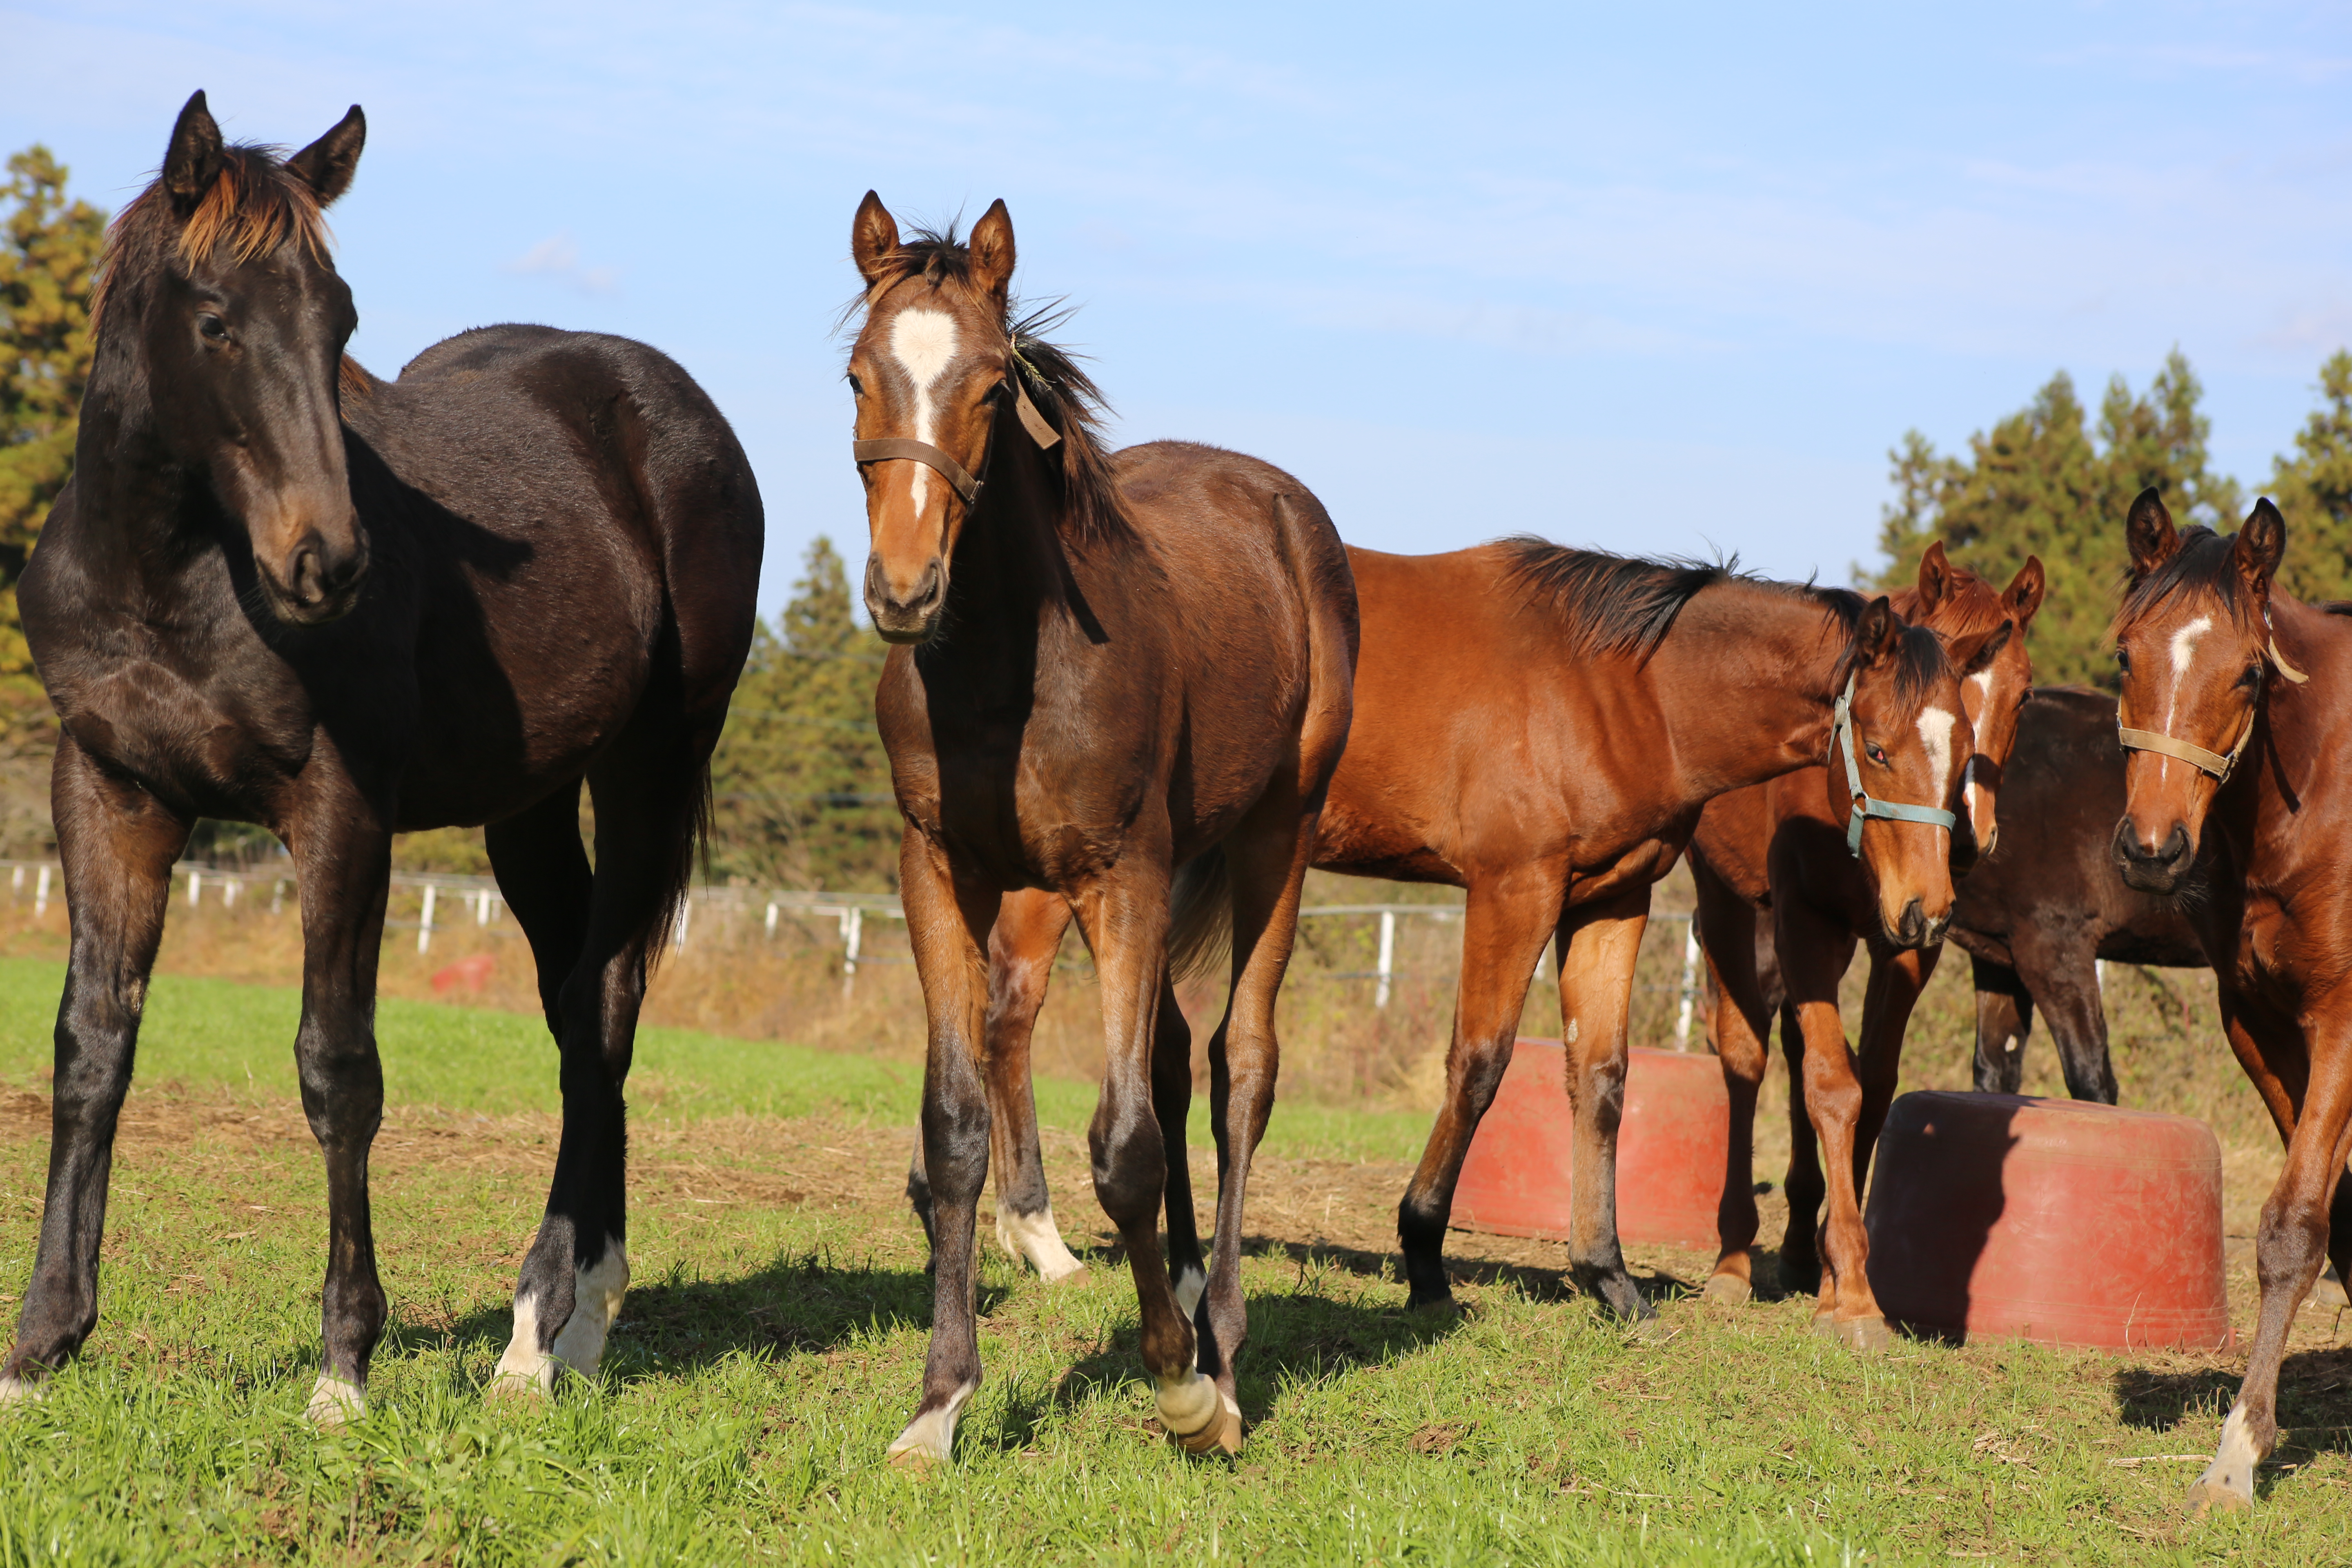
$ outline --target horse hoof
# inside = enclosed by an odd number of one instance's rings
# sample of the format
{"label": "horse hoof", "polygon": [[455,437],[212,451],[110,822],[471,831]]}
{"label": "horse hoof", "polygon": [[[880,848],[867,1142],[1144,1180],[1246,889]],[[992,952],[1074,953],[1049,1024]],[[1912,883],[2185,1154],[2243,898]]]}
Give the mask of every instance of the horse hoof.
{"label": "horse hoof", "polygon": [[46,1399],[47,1390],[40,1382],[13,1375],[0,1376],[0,1408],[15,1405],[40,1403]]}
{"label": "horse hoof", "polygon": [[1199,1432],[1176,1439],[1186,1454],[1200,1456],[1220,1453],[1237,1457],[1244,1446],[1243,1422],[1237,1406],[1220,1394],[1212,1421]]}
{"label": "horse hoof", "polygon": [[321,1431],[338,1431],[365,1414],[364,1394],[358,1384],[323,1373],[317,1379],[306,1406],[305,1417]]}
{"label": "horse hoof", "polygon": [[1154,1394],[1161,1426],[1185,1452],[1200,1456],[1219,1451],[1236,1455],[1243,1446],[1240,1411],[1213,1381],[1194,1370],[1178,1380],[1161,1383]]}
{"label": "horse hoof", "polygon": [[1718,1273],[1710,1277],[1702,1288],[1701,1298],[1707,1302],[1723,1305],[1748,1305],[1754,1300],[1753,1283],[1745,1277],[1728,1273]]}
{"label": "horse hoof", "polygon": [[1075,1267],[1055,1274],[1043,1276],[1045,1282],[1050,1285],[1076,1288],[1082,1288],[1090,1283],[1090,1273],[1082,1263]]}
{"label": "horse hoof", "polygon": [[1887,1351],[1893,1347],[1894,1338],[1882,1315],[1874,1315],[1842,1320],[1830,1313],[1817,1313],[1812,1322],[1813,1331],[1856,1352],[1874,1353]]}
{"label": "horse hoof", "polygon": [[2189,1489],[2185,1503],[2185,1512],[2193,1519],[2201,1519],[2212,1514],[2233,1514],[2250,1512],[2253,1507],[2252,1500],[2225,1484],[2201,1479]]}
{"label": "horse hoof", "polygon": [[890,1469],[902,1474],[920,1477],[932,1475],[946,1468],[948,1459],[922,1444],[908,1444],[903,1437],[887,1451],[886,1462]]}

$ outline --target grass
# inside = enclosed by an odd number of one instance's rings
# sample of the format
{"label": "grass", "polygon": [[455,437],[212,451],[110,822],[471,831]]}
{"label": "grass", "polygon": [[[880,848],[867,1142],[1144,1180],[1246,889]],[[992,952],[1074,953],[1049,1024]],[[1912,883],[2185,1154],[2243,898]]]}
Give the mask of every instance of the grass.
{"label": "grass", "polygon": [[[1673,1337],[1637,1343],[1559,1284],[1558,1249],[1516,1243],[1518,1263],[1473,1265],[1459,1321],[1407,1315],[1380,1235],[1426,1123],[1417,1115],[1284,1107],[1268,1141],[1245,1273],[1254,1328],[1241,1382],[1250,1447],[1236,1464],[1184,1461],[1157,1434],[1137,1363],[1132,1291],[1097,1232],[1087,1284],[1048,1289],[991,1249],[981,1289],[988,1380],[967,1415],[953,1471],[909,1480],[879,1462],[917,1388],[929,1309],[920,1235],[895,1198],[918,1075],[898,1061],[648,1028],[635,1080],[633,1289],[599,1384],[522,1407],[483,1399],[553,1150],[552,1051],[533,1018],[389,999],[379,1015],[391,1109],[374,1164],[379,1249],[394,1311],[362,1424],[321,1436],[299,1418],[316,1361],[324,1191],[288,1062],[298,1002],[289,990],[170,976],[158,980],[116,1167],[99,1333],[43,1404],[0,1418],[0,1562],[331,1562],[1123,1561],[1175,1554],[1272,1562],[1831,1563],[1861,1561],[2289,1562],[2340,1559],[2352,1358],[2308,1312],[2284,1393],[2288,1437],[2252,1519],[2184,1524],[2173,1508],[2234,1388],[2234,1366],[2215,1358],[1915,1344],[1862,1360],[1812,1338],[1801,1301],[1717,1310],[1678,1296],[1705,1258],[1636,1258]],[[47,1147],[44,1073],[60,969],[22,958],[0,966],[0,1289],[26,1278]],[[1039,1086],[1065,1228],[1086,1252],[1093,1211],[1079,1139],[1091,1091],[1059,1079]]]}

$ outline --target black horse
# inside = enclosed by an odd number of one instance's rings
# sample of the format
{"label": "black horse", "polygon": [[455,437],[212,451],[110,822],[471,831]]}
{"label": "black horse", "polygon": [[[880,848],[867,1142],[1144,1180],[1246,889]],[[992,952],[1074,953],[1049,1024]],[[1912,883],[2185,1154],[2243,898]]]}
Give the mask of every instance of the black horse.
{"label": "black horse", "polygon": [[[562,1364],[593,1370],[625,1286],[623,1088],[648,968],[686,884],[708,797],[707,766],[751,637],[764,523],[754,476],[723,417],[675,363],[626,340],[516,326],[475,331],[431,348],[387,384],[341,356],[357,317],[328,256],[320,211],[350,184],[365,133],[359,109],[293,158],[225,142],[199,91],[180,113],[159,180],[131,203],[112,228],[95,310],[95,352],[70,484],[53,511],[19,590],[25,630],[61,722],[52,802],[72,920],[71,961],[57,1026],[51,1160],[37,1255],[0,1397],[25,1396],[91,1331],[111,1147],[174,863],[198,815],[264,824],[283,838],[298,867],[305,941],[303,1015],[295,1045],[304,1106],[329,1169],[330,1247],[314,1419],[332,1423],[357,1410],[387,1308],[374,1265],[366,1165],[383,1100],[372,1014],[394,832],[482,823],[500,888],[529,935],[561,1060],[565,1118],[546,1216],[522,1268],[500,1383],[537,1388]],[[583,779],[596,808],[593,875],[578,828]]]}
{"label": "black horse", "polygon": [[2202,968],[2206,957],[2172,899],[2129,889],[2115,871],[2113,840],[2126,793],[2115,699],[2084,689],[2043,688],[2021,710],[2018,740],[1999,795],[1999,850],[1982,859],[1960,887],[1948,939],[1971,955],[1977,995],[1976,1089],[2014,1094],[2021,1080],[2023,1051],[2037,1005],[2046,1019],[2072,1098],[2113,1104],[2117,1097],[2096,970],[2097,961]]}

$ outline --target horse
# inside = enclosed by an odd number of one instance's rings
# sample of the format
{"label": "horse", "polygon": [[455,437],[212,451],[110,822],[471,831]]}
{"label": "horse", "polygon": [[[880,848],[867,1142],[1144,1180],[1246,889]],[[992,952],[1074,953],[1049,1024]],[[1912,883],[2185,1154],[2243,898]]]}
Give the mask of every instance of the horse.
{"label": "horse", "polygon": [[[626,1285],[624,1086],[646,977],[686,885],[708,795],[708,763],[751,640],[764,521],[755,477],[723,416],[679,366],[640,343],[536,327],[489,327],[432,346],[387,383],[342,355],[356,320],[350,289],[331,265],[321,212],[350,187],[365,137],[360,108],[293,157],[224,141],[201,91],[179,113],[160,174],[112,225],[96,301],[94,357],[70,479],[18,588],[25,633],[60,721],[51,797],[71,920],[71,955],[57,1023],[51,1155],[37,1250],[0,1398],[28,1396],[91,1332],[111,1149],[176,860],[199,815],[268,826],[293,856],[304,931],[303,1004],[295,1046],[303,1106],[328,1168],[329,1248],[312,1420],[334,1426],[363,1411],[369,1363],[387,1316],[372,1234],[367,1162],[383,1097],[372,1017],[395,832],[482,824],[498,883],[530,939],[548,1024],[560,1047],[564,1121],[545,1215],[519,1274],[513,1331],[493,1387],[529,1392],[595,1367]],[[596,806],[593,874],[578,827],[583,778]]]}
{"label": "horse", "polygon": [[2005,770],[2000,802],[2000,850],[1983,858],[1960,885],[1948,941],[1971,956],[1978,1022],[1972,1081],[1979,1092],[2018,1093],[2024,1050],[2037,1007],[2045,1020],[2072,1098],[2110,1104],[2118,1100],[2096,968],[2099,961],[2202,968],[2206,962],[2192,928],[2172,900],[2134,890],[2118,879],[2113,862],[2114,825],[2125,809],[2125,771],[2114,697],[2080,688],[2039,688],[2019,714],[2016,745]]}
{"label": "horse", "polygon": [[[948,1460],[959,1413],[979,1384],[973,1235],[993,1122],[983,1075],[989,951],[1005,894],[1040,888],[1075,910],[1100,972],[1108,1067],[1089,1136],[1097,1194],[1124,1238],[1141,1313],[1140,1344],[1162,1426],[1188,1453],[1238,1452],[1244,1437],[1234,1374],[1247,1327],[1238,1266],[1247,1173],[1276,1089],[1274,1005],[1295,935],[1299,894],[1329,779],[1348,734],[1359,628],[1348,560],[1327,512],[1303,484],[1266,462],[1205,446],[1160,441],[1108,455],[1098,441],[1099,393],[1069,355],[1042,339],[1054,312],[1020,314],[1012,304],[1014,229],[1001,200],[958,242],[951,233],[908,236],[871,191],[853,219],[852,251],[865,288],[848,370],[871,541],[863,596],[877,630],[891,643],[876,709],[904,823],[900,888],[929,1021],[919,1158],[934,1209],[935,1312],[919,1405],[888,1456],[908,1468]],[[1212,1045],[1220,1183],[1215,1256],[1198,1317],[1180,1309],[1160,1256],[1157,1213],[1183,1146],[1184,1119],[1154,1092],[1170,1069],[1154,1051],[1171,979],[1231,933],[1228,1006]]]}
{"label": "horse", "polygon": [[2195,526],[2179,531],[2153,487],[2137,496],[2125,520],[2130,568],[2115,627],[2121,683],[2117,733],[2125,752],[2125,805],[2112,844],[2124,882],[2143,893],[2176,897],[2214,970],[2228,1041],[2285,1142],[2284,1167],[2263,1209],[2255,1247],[2261,1300],[2245,1374],[2211,1461],[2188,1494],[2192,1511],[2251,1508],[2257,1464],[2275,1445],[2277,1377],[2293,1317],[2326,1262],[2352,1279],[2352,1195],[2340,1185],[2352,1137],[2352,900],[2346,896],[2343,868],[2352,859],[2352,799],[2339,786],[2352,747],[2352,715],[2335,697],[2352,686],[2352,630],[2336,606],[2305,605],[2273,581],[2287,543],[2286,522],[2267,497],[2258,500],[2234,536]]}
{"label": "horse", "polygon": [[[1932,796],[1930,752],[1915,721],[1922,702],[1958,705],[1956,678],[1933,634],[1907,626],[1886,600],[1754,578],[1720,566],[1641,560],[1521,539],[1423,558],[1350,549],[1365,632],[1352,726],[1313,849],[1315,866],[1342,873],[1465,888],[1463,963],[1444,1103],[1399,1212],[1410,1305],[1440,1309],[1453,1301],[1442,1247],[1463,1158],[1507,1067],[1533,969],[1548,940],[1556,942],[1576,1140],[1570,1257],[1573,1279],[1622,1319],[1654,1317],[1624,1268],[1615,1226],[1615,1142],[1623,1089],[1633,968],[1654,882],[1671,868],[1711,796],[1817,762],[1849,728],[1872,760],[1876,788]],[[992,951],[988,1056],[992,1105],[1016,1130],[1000,1142],[999,1235],[1050,1279],[1070,1268],[1047,1203],[1028,1076],[1029,1041],[1068,912],[1034,896],[1001,921]],[[1950,900],[1944,856],[1875,832],[1864,846],[1897,903]],[[1181,1167],[1170,1174],[1169,1242],[1181,1290],[1197,1289],[1199,1248]],[[1161,1011],[1171,1117],[1190,1092],[1189,1040],[1171,998]]]}
{"label": "horse", "polygon": [[[1719,1207],[1720,1257],[1702,1292],[1715,1301],[1750,1300],[1758,1214],[1752,1184],[1753,1124],[1772,1012],[1778,1010],[1792,1083],[1788,1231],[1780,1253],[1784,1279],[1820,1285],[1815,1329],[1858,1349],[1884,1349],[1892,1340],[1868,1284],[1859,1194],[1894,1089],[1907,1016],[1933,973],[1952,901],[1949,881],[1934,905],[1895,902],[1860,850],[1870,831],[1852,803],[1863,787],[1853,755],[1724,795],[1706,805],[1690,845],[1698,932],[1707,961],[1716,1043],[1731,1107],[1727,1175]],[[1999,786],[2032,677],[2025,636],[2045,592],[2039,558],[2030,558],[2005,592],[1951,565],[1939,541],[1924,554],[1916,584],[1897,606],[1942,639],[1960,677],[1957,703],[1939,700],[1919,706],[1916,721],[1936,765],[1922,798],[1936,802],[1955,792],[1966,804],[1966,826],[1886,822],[1877,832],[1910,838],[1921,855],[1945,848],[1961,865],[1997,840]],[[1849,1054],[1836,996],[1858,941],[1869,949],[1870,974],[1859,1053]],[[1815,1218],[1826,1195],[1827,1273],[1821,1270]],[[1829,1151],[1826,1184],[1816,1140]]]}

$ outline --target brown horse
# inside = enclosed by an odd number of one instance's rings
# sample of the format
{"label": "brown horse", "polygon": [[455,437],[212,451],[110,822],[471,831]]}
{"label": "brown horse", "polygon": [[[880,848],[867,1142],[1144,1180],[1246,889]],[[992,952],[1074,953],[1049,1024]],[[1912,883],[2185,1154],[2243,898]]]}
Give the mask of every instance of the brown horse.
{"label": "brown horse", "polygon": [[2025,1047],[2037,1010],[2044,1021],[2072,1098],[2113,1104],[2118,1098],[2096,968],[2100,960],[2147,965],[2206,967],[2194,931],[2173,900],[2129,889],[2115,873],[2113,829],[2125,806],[2125,754],[2118,743],[2116,699],[2075,688],[2038,688],[2019,716],[2017,742],[2002,779],[2000,853],[1981,859],[1961,884],[1948,940],[1971,957],[1978,1008],[1974,1085],[1981,1092],[2017,1093],[2021,1083]]}
{"label": "brown horse", "polygon": [[[935,1215],[936,1312],[920,1405],[890,1455],[915,1466],[949,1458],[957,1415],[978,1384],[973,1227],[990,1157],[992,1110],[983,1076],[989,949],[1005,893],[1043,888],[1075,910],[1101,974],[1108,1066],[1090,1138],[1097,1194],[1124,1237],[1140,1303],[1142,1350],[1164,1427],[1191,1451],[1238,1450],[1243,1436],[1233,1377],[1247,1324],[1238,1270],[1246,1175],[1276,1091],[1274,1005],[1295,932],[1298,895],[1328,781],[1348,734],[1358,620],[1347,559],[1323,507],[1295,479],[1262,461],[1204,447],[1160,442],[1107,457],[1096,441],[1092,384],[1011,309],[1013,228],[999,201],[961,243],[928,234],[907,240],[871,192],[852,226],[865,316],[848,363],[872,540],[865,602],[893,649],[877,694],[877,715],[903,816],[902,894],[929,1020],[920,1155]],[[1157,1217],[1185,1131],[1153,1092],[1167,1066],[1153,1056],[1171,958],[1229,916],[1233,948],[1231,999],[1213,1046],[1220,1173],[1216,1256],[1197,1328],[1177,1303],[1160,1251]]]}
{"label": "brown horse", "polygon": [[[1624,1075],[1633,972],[1654,882],[1674,864],[1706,801],[1718,793],[1805,766],[1826,752],[1843,693],[1877,788],[1926,795],[1932,762],[1915,719],[1924,703],[1959,704],[1955,678],[1935,637],[1906,625],[1886,600],[1754,580],[1720,568],[1633,560],[1521,539],[1427,558],[1351,550],[1365,631],[1353,726],[1325,809],[1314,863],[1342,873],[1460,886],[1468,890],[1462,975],[1444,1107],[1399,1213],[1412,1302],[1450,1301],[1442,1243],[1462,1162],[1507,1065],[1534,966],[1547,941],[1557,938],[1570,1093],[1578,1124],[1571,1266],[1580,1283],[1624,1317],[1654,1316],[1624,1269],[1615,1229],[1614,1146]],[[1027,1076],[1028,1042],[1067,912],[1034,898],[1000,925],[993,958],[990,1081],[1000,1121],[1016,1122],[1000,1163],[1000,1229],[1044,1271],[1066,1267],[1046,1205]],[[1940,911],[1951,897],[1944,852],[1923,853],[1907,837],[1873,832],[1865,847],[1898,909],[1916,899]],[[1197,1289],[1199,1249],[1181,1169],[1171,1171],[1169,1237],[1181,1289]],[[1162,1005],[1165,1118],[1180,1118],[1190,1083],[1184,1025],[1171,1002]]]}
{"label": "brown horse", "polygon": [[[544,1222],[522,1266],[500,1382],[528,1389],[596,1365],[626,1284],[624,1087],[647,973],[689,872],[710,757],[751,637],[764,525],[756,481],[725,419],[677,365],[640,343],[530,326],[478,330],[430,349],[388,383],[341,357],[355,321],[350,290],[329,262],[320,210],[350,185],[365,132],[359,110],[292,159],[224,142],[198,92],[180,114],[159,180],[129,205],[110,232],[73,479],[53,511],[19,590],[26,633],[61,722],[52,794],[73,936],[57,1030],[52,1148],[38,1252],[0,1400],[58,1365],[91,1331],[110,1152],[175,862],[198,816],[264,824],[284,839],[300,879],[305,984],[296,1051],[304,1108],[328,1163],[329,1257],[314,1419],[337,1422],[358,1408],[386,1310],[372,1240],[367,1162],[383,1093],[372,1020],[394,831],[483,823],[493,868],[531,944],[548,1021],[560,1047],[564,1117]],[[583,777],[598,822],[593,874],[578,830]]]}
{"label": "brown horse", "polygon": [[2146,892],[2178,896],[2217,974],[2221,1009],[2230,1043],[2286,1144],[2285,1166],[2262,1212],[2256,1251],[2261,1301],[2246,1373],[2212,1461],[2189,1494],[2194,1510],[2250,1508],[2258,1462],[2276,1443],[2276,1383],[2292,1319],[2326,1262],[2352,1267],[2352,1205],[2340,1183],[2352,1145],[2352,905],[2345,877],[2352,858],[2352,797],[2342,783],[2352,760],[2352,709],[2337,699],[2352,686],[2352,626],[2334,611],[2303,605],[2274,585],[2287,535],[2281,513],[2263,498],[2233,537],[2196,526],[2179,533],[2154,488],[2137,497],[2126,521],[2131,574],[2116,621],[2126,803],[2113,842],[2125,881]]}
{"label": "brown horse", "polygon": [[[1821,1284],[1815,1326],[1859,1348],[1881,1348],[1891,1341],[1868,1286],[1859,1196],[1877,1133],[1892,1099],[1906,1020],[1934,970],[1952,900],[1927,907],[1896,902],[1857,853],[1849,784],[1843,758],[1824,767],[1722,795],[1706,805],[1690,846],[1700,937],[1708,960],[1716,1043],[1731,1104],[1731,1131],[1720,1215],[1721,1256],[1705,1291],[1714,1300],[1749,1299],[1758,1216],[1752,1183],[1753,1123],[1772,1011],[1779,1010],[1792,1083],[1789,1229],[1780,1252],[1784,1279]],[[1921,799],[1960,793],[1972,837],[1990,850],[1996,839],[1998,787],[2032,679],[2025,634],[2044,594],[2039,559],[2030,559],[2005,593],[1949,564],[1940,541],[1925,553],[1916,589],[1897,597],[1897,607],[1941,638],[1961,677],[1958,706],[1923,705],[1916,721],[1938,765]],[[1846,1047],[1836,992],[1860,940],[1872,960],[1858,1062]],[[1971,849],[1927,825],[1887,823],[1874,831],[1907,838],[1920,854]],[[1822,1276],[1814,1224],[1824,1195],[1830,1272]],[[1829,1178],[1824,1182],[1816,1140],[1829,1150]]]}

